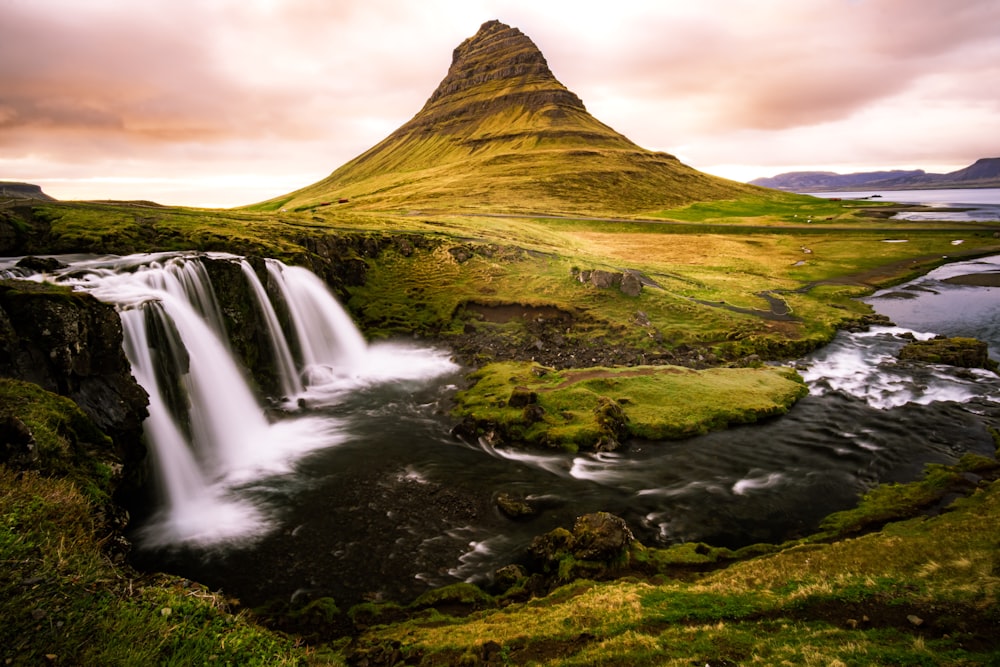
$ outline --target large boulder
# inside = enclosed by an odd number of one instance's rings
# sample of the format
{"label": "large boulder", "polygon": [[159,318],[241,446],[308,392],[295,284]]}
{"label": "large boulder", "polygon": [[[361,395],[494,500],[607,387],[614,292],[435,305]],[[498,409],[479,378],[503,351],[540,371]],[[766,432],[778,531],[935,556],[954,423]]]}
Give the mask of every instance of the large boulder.
{"label": "large boulder", "polygon": [[634,538],[625,521],[618,516],[605,512],[598,512],[581,516],[576,519],[573,529],[574,544],[572,550],[575,557],[579,559],[612,562],[619,560],[625,555]]}
{"label": "large boulder", "polygon": [[558,570],[563,578],[571,571],[566,568],[567,563],[575,564],[582,560],[592,564],[584,568],[590,575],[606,567],[615,565],[627,560],[629,548],[635,538],[623,519],[607,512],[597,512],[583,515],[577,518],[571,531],[559,527],[534,539],[528,550],[534,562],[545,572],[554,572]]}
{"label": "large boulder", "polygon": [[960,337],[939,337],[924,341],[912,341],[901,349],[897,357],[901,360],[948,365],[965,368],[980,368],[997,372],[998,366],[997,362],[989,358],[987,344],[974,338]]}

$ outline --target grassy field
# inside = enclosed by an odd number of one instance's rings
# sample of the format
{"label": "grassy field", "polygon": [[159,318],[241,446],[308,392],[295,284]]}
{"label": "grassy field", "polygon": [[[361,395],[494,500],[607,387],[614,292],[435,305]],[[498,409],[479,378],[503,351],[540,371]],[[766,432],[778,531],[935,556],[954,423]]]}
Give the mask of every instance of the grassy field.
{"label": "grassy field", "polygon": [[[697,370],[666,365],[591,363],[589,356],[558,367],[484,356],[458,414],[508,424],[513,437],[546,445],[589,446],[604,435],[659,437],[704,430],[782,412],[803,389],[789,371],[761,367],[761,360],[793,357],[828,341],[837,328],[869,314],[856,297],[955,259],[1000,252],[995,226],[898,222],[864,215],[856,202],[753,197],[610,216],[471,215],[467,212],[368,212],[323,206],[281,212],[281,203],[255,210],[214,211],[122,203],[49,203],[0,209],[0,216],[19,243],[17,254],[202,249],[271,256],[336,272],[346,260],[364,266],[363,279],[339,281],[336,291],[369,337],[416,334],[450,342],[481,334],[516,343],[517,349],[563,345],[573,351],[623,348],[645,356],[670,355],[703,362]],[[997,665],[999,500],[994,461],[965,461],[955,470],[932,468],[923,482],[877,490],[852,513],[832,516],[815,539],[730,553],[704,544],[654,550],[635,545],[619,580],[576,580],[536,600],[472,595],[472,603],[449,607],[448,600],[384,612],[317,607],[312,622],[332,636],[349,628],[356,638],[304,645],[301,638],[268,629],[236,603],[183,580],[135,573],[114,558],[105,521],[107,468],[84,459],[70,468],[46,462],[40,474],[0,466],[1,656],[11,664],[388,664],[688,665],[692,664]],[[86,440],[98,438],[70,403],[5,380],[2,419],[18,419],[44,436],[45,452],[87,451]],[[644,279],[639,296],[579,280],[584,271],[633,272]],[[929,518],[919,514],[956,489],[963,498]],[[676,415],[655,408],[667,394],[688,400]],[[510,404],[514,388],[526,389],[533,412]],[[488,318],[514,306],[537,317]]]}

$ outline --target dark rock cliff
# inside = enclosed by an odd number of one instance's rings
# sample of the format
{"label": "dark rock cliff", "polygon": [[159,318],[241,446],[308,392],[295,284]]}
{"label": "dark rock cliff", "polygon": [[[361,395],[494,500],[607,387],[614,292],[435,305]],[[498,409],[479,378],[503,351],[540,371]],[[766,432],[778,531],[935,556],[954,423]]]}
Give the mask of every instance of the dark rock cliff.
{"label": "dark rock cliff", "polygon": [[71,399],[113,442],[114,456],[126,465],[139,463],[145,455],[142,439],[142,422],[147,414],[147,395],[135,380],[122,348],[122,332],[120,319],[114,308],[89,296],[58,287],[25,281],[3,280],[0,284],[0,376],[22,380]]}

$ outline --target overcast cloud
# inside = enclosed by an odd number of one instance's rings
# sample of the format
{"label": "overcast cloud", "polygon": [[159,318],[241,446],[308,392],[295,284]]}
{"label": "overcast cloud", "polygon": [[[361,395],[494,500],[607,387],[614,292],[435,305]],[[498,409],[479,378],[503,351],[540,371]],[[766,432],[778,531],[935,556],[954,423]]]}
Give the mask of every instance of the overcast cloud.
{"label": "overcast cloud", "polygon": [[0,180],[34,181],[59,198],[145,198],[173,204],[229,206],[259,201],[314,182],[385,137],[417,112],[446,73],[454,47],[494,17],[520,29],[540,47],[556,77],[581,97],[593,115],[644,147],[673,153],[697,169],[742,181],[795,169],[846,171],[888,168],[958,169],[981,157],[1000,157],[1000,3],[990,0],[719,0],[599,3],[522,0],[146,0],[0,0]]}

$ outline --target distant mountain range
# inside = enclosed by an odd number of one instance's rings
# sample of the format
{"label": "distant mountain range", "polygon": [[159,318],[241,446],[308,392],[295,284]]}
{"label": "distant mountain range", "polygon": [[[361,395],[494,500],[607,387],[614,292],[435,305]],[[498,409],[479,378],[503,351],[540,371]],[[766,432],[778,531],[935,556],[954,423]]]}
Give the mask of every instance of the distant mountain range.
{"label": "distant mountain range", "polygon": [[790,172],[771,177],[754,179],[751,184],[785,191],[802,192],[876,190],[938,189],[949,188],[1000,188],[1000,158],[982,158],[966,168],[944,174],[928,173],[922,170],[898,170],[839,174],[831,172],[812,171]]}

